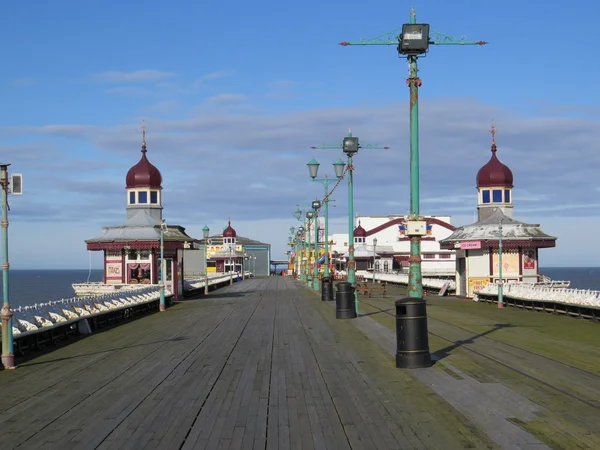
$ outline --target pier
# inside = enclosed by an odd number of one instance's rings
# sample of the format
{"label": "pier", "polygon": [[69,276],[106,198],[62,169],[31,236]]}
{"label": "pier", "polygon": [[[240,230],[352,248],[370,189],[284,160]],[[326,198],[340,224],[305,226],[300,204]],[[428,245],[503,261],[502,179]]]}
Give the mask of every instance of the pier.
{"label": "pier", "polygon": [[404,295],[401,287],[391,286],[386,298],[360,298],[360,318],[352,320],[336,320],[333,305],[289,276],[249,279],[176,304],[164,311],[97,333],[19,364],[18,370],[0,372],[0,426],[3,431],[2,448],[136,449],[249,448],[283,449],[288,448],[456,449],[471,448],[597,448],[600,444],[600,353],[596,345],[600,336],[600,328],[592,323],[510,309],[501,312],[487,305],[446,297],[429,297],[430,346],[436,362],[430,369],[400,370],[394,367],[395,338],[393,300]]}

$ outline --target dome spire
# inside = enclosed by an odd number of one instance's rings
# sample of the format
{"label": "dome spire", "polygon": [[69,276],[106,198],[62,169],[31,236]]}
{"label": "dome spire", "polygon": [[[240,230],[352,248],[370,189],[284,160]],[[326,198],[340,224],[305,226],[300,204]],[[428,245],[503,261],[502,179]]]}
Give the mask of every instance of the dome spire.
{"label": "dome spire", "polygon": [[492,136],[492,145],[491,149],[492,153],[495,153],[497,150],[495,138],[496,130],[495,124],[492,118],[492,123],[491,127],[490,132]]}
{"label": "dome spire", "polygon": [[490,159],[479,171],[476,179],[478,188],[484,187],[488,188],[493,186],[500,187],[504,187],[513,188],[513,174],[509,167],[500,162],[496,155],[497,149],[495,137],[496,133],[496,128],[493,120],[490,132],[492,136],[492,142],[491,149],[492,155]]}
{"label": "dome spire", "polygon": [[146,147],[146,140],[147,128],[145,122],[146,121],[143,121],[143,125],[141,126],[142,138],[142,147],[141,151],[144,155],[145,154],[147,150]]}

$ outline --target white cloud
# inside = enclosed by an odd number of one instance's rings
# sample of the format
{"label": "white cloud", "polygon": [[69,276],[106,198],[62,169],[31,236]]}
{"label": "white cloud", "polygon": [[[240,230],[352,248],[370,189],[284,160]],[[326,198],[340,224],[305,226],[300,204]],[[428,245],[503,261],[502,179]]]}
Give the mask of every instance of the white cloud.
{"label": "white cloud", "polygon": [[150,95],[154,92],[150,89],[137,86],[118,86],[120,87],[115,87],[107,89],[104,92],[109,95],[137,96],[146,96]]}
{"label": "white cloud", "polygon": [[[319,176],[333,176],[332,162],[343,156],[341,150],[311,150],[312,145],[339,144],[350,126],[363,143],[391,145],[391,151],[362,149],[354,158],[355,210],[365,215],[406,214],[409,197],[409,130],[406,103],[357,107],[318,109],[296,112],[231,113],[217,109],[200,110],[179,120],[148,118],[148,159],[161,170],[163,177],[165,217],[186,227],[191,234],[200,237],[203,224],[225,225],[230,215],[239,234],[271,242],[275,258],[282,258],[289,227],[296,224],[292,215],[297,203],[306,203],[323,195],[323,186],[311,181],[305,164],[314,156],[321,164]],[[492,116],[497,124],[498,157],[514,171],[514,215],[517,219],[541,224],[544,230],[559,237],[557,249],[543,253],[547,261],[596,265],[600,242],[572,239],[569,219],[575,216],[587,230],[600,225],[597,174],[600,158],[596,148],[600,138],[599,122],[588,118],[526,117],[515,111],[462,99],[423,100],[421,104],[421,213],[426,214],[451,214],[453,224],[472,223],[476,205],[475,177],[478,170],[491,156],[488,130]],[[87,262],[81,236],[58,231],[76,222],[86,239],[98,234],[102,225],[117,224],[125,218],[125,172],[140,159],[139,119],[103,126],[83,124],[51,124],[39,126],[0,127],[5,142],[26,142],[0,148],[0,153],[19,155],[10,168],[26,174],[29,194],[10,202],[15,236],[25,232],[19,225],[36,221],[42,234],[52,232],[66,241],[48,240],[48,246],[37,247],[49,261],[57,252]],[[344,181],[332,196],[331,213],[332,232],[346,232],[347,188]]]}
{"label": "white cloud", "polygon": [[206,102],[213,103],[239,103],[247,101],[248,97],[244,94],[226,93],[222,93],[209,98]]}
{"label": "white cloud", "polygon": [[37,82],[34,78],[30,77],[25,77],[21,78],[18,78],[14,80],[13,81],[13,85],[19,87],[24,87],[31,86],[37,84]]}
{"label": "white cloud", "polygon": [[108,71],[96,74],[92,77],[95,81],[109,83],[134,83],[153,82],[157,82],[172,78],[174,77],[174,74],[170,72],[162,71],[151,69],[142,70],[129,72],[117,71]]}

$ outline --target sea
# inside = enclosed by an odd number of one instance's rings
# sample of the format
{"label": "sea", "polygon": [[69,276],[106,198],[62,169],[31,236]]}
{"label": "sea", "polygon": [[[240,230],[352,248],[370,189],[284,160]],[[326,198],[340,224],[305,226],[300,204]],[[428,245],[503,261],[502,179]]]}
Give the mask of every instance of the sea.
{"label": "sea", "polygon": [[[103,275],[103,270],[9,270],[9,296],[11,307],[26,306],[56,300],[75,297],[71,283],[102,281]],[[580,289],[600,290],[600,267],[549,267],[543,268],[539,272],[555,280],[567,280],[571,281],[570,287]]]}

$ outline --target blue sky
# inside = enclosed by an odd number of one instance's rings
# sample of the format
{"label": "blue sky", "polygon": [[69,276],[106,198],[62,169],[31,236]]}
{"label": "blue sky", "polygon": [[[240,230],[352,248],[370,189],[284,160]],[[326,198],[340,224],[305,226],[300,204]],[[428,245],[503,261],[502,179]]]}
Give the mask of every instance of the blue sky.
{"label": "blue sky", "polygon": [[[314,155],[320,162],[323,175],[342,152],[309,150],[309,146],[340,141],[350,126],[362,142],[391,145],[391,151],[360,152],[356,159],[355,211],[363,215],[404,214],[408,208],[408,91],[404,83],[408,67],[392,47],[340,47],[337,42],[377,36],[401,27],[415,4],[418,21],[430,23],[433,30],[453,36],[491,42],[488,46],[434,47],[419,63],[421,79],[421,207],[423,214],[450,214],[455,226],[472,222],[476,205],[475,174],[489,158],[489,127],[493,118],[497,127],[498,157],[514,171],[515,219],[542,224],[544,231],[559,237],[557,248],[543,251],[541,265],[598,265],[599,242],[593,230],[600,228],[600,152],[600,95],[594,87],[600,69],[592,33],[600,5],[594,1],[500,2],[445,1],[315,2],[221,2],[105,0],[101,1],[13,2],[4,5],[1,30],[3,69],[0,74],[0,158],[24,176],[25,196],[10,198],[10,256],[12,268],[86,268],[89,260],[83,240],[96,236],[104,225],[117,225],[125,219],[125,173],[139,158],[141,120],[148,126],[148,157],[162,172],[166,221],[183,225],[191,235],[199,237],[205,222],[215,231],[222,229],[230,216],[239,234],[272,243],[275,258],[282,258],[296,204],[308,202],[322,193],[322,185],[311,182],[305,165]],[[346,194],[341,189],[331,214],[332,232],[345,232]],[[100,255],[95,253],[92,264],[99,266]]]}

